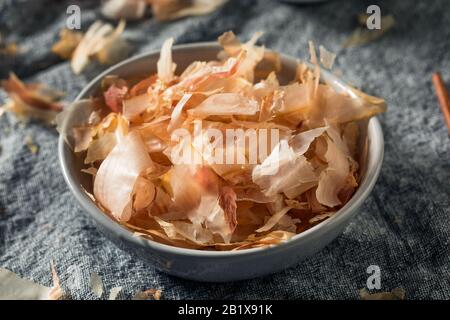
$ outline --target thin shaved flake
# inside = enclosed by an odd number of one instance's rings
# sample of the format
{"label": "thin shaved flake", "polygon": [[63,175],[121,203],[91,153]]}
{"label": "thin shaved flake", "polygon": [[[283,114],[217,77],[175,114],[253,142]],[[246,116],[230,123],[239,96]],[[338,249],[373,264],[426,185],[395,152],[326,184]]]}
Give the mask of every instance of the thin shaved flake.
{"label": "thin shaved flake", "polygon": [[230,186],[225,186],[220,189],[219,200],[219,204],[223,211],[224,218],[225,224],[228,229],[225,235],[231,235],[236,228],[237,224],[237,219],[236,214],[237,206],[236,202],[237,200],[237,196],[235,192]]}
{"label": "thin shaved flake", "polygon": [[152,298],[156,300],[161,300],[162,290],[156,289],[146,289],[148,290],[140,291],[136,292],[132,299],[133,300],[147,300],[150,298]]}
{"label": "thin shaved flake", "polygon": [[130,48],[127,42],[121,38],[123,32],[126,24],[125,20],[121,20],[115,29],[110,24],[99,21],[94,22],[89,28],[73,53],[71,60],[71,66],[74,73],[79,74],[86,68],[93,58],[96,58],[101,64],[113,64],[124,58],[128,53]]}
{"label": "thin shaved flake", "polygon": [[237,93],[221,93],[208,97],[205,101],[195,108],[188,110],[188,112],[191,116],[198,117],[205,117],[213,115],[220,116],[245,115],[252,115],[256,114],[259,110],[258,103],[254,100],[249,99]]}
{"label": "thin shaved flake", "polygon": [[122,290],[122,287],[120,286],[118,287],[113,287],[110,291],[109,295],[108,300],[116,300],[118,296]]}
{"label": "thin shaved flake", "polygon": [[312,127],[322,126],[327,123],[340,124],[371,118],[370,117],[385,111],[386,107],[384,100],[361,93],[357,90],[352,88],[350,89],[353,94],[353,96],[341,93],[331,86],[320,84],[317,89],[317,93],[320,97],[320,103],[313,110],[312,108],[307,116],[306,121]]}
{"label": "thin shaved flake", "polygon": [[290,143],[290,145],[296,154],[301,155],[303,155],[309,148],[314,139],[322,135],[328,128],[327,126],[323,127],[317,128],[303,132],[300,133],[291,138]]}
{"label": "thin shaved flake", "polygon": [[250,201],[256,203],[270,203],[275,201],[276,200],[276,196],[267,197],[261,190],[254,188],[245,188],[241,187],[236,189],[237,201]]}
{"label": "thin shaved flake", "polygon": [[[223,194],[219,200],[213,200],[213,207],[206,212],[202,213],[206,216],[206,226],[212,233],[220,235],[225,243],[229,243],[231,239],[232,234],[236,227],[236,214],[234,204],[228,204],[224,202],[233,200],[227,200]],[[225,206],[225,209],[222,207]]]}
{"label": "thin shaved flake", "polygon": [[309,220],[309,223],[315,223],[326,219],[334,215],[336,213],[334,212],[329,212],[321,214],[315,216]]}
{"label": "thin shaved flake", "polygon": [[85,150],[88,149],[92,141],[95,134],[95,129],[91,127],[76,127],[72,130],[74,141],[75,139],[74,151],[76,152],[80,152]]}
{"label": "thin shaved flake", "polygon": [[310,99],[318,97],[317,96],[317,91],[319,86],[320,74],[320,69],[319,62],[318,62],[316,50],[314,42],[310,41],[307,43],[309,44],[310,60],[314,67],[312,82],[310,93]]}
{"label": "thin shaved flake", "polygon": [[147,1],[151,4],[153,13],[156,19],[160,21],[168,21],[190,16],[206,15],[216,10],[228,0],[194,0],[190,1],[178,0],[165,0],[163,1],[159,0],[157,1],[153,0],[151,1]]}
{"label": "thin shaved flake", "polygon": [[122,110],[122,105],[126,92],[127,94],[128,88],[126,87],[117,87],[117,86],[113,84],[108,89],[104,94],[105,103],[112,111],[117,112],[121,112]]}
{"label": "thin shaved flake", "polygon": [[121,19],[132,20],[136,20],[142,18],[144,15],[146,7],[146,0],[108,0],[103,3],[101,10],[102,14],[108,18],[117,20]]}
{"label": "thin shaved flake", "polygon": [[51,51],[56,54],[61,58],[66,60],[70,59],[74,51],[82,39],[83,37],[83,33],[67,29],[62,29],[59,33],[59,37],[60,37],[59,41],[52,46]]}
{"label": "thin shaved flake", "polygon": [[323,66],[328,69],[332,69],[336,56],[336,54],[332,53],[326,49],[326,48],[321,45],[320,47],[319,45],[320,57],[320,61]]}
{"label": "thin shaved flake", "polygon": [[158,76],[161,80],[165,82],[169,82],[173,79],[176,66],[172,59],[172,47],[174,40],[173,38],[168,38],[163,44],[161,51],[160,57],[157,63]]}
{"label": "thin shaved flake", "polygon": [[49,299],[52,300],[59,300],[63,297],[64,293],[61,286],[60,280],[57,273],[55,264],[53,260],[51,262],[51,269],[53,285],[50,290],[49,295]]}
{"label": "thin shaved flake", "polygon": [[397,287],[387,292],[381,292],[369,293],[369,292],[366,288],[362,288],[359,292],[359,293],[361,300],[404,300],[405,298],[406,293],[404,289],[402,288]]}
{"label": "thin shaved flake", "polygon": [[92,272],[90,276],[90,287],[92,291],[97,298],[101,298],[103,294],[104,290],[103,280],[102,279],[100,275],[94,272]]}
{"label": "thin shaved flake", "polygon": [[185,93],[182,98],[177,104],[173,110],[172,114],[171,115],[171,119],[167,128],[168,132],[170,132],[177,128],[181,124],[182,118],[182,113],[183,109],[187,102],[192,96],[192,93]]}
{"label": "thin shaved flake", "polygon": [[131,198],[133,189],[139,175],[145,170],[152,168],[153,163],[149,155],[146,151],[146,146],[143,142],[138,132],[131,132],[121,139],[105,159],[100,166],[94,181],[94,194],[97,200],[115,216],[118,220],[127,221],[131,218]]}
{"label": "thin shaved flake", "polygon": [[151,98],[147,93],[143,93],[145,94],[138,95],[128,99],[124,99],[122,100],[123,106],[123,116],[129,120],[133,120],[139,116],[142,113],[148,109],[152,107],[151,104]]}
{"label": "thin shaved flake", "polygon": [[9,78],[1,81],[1,86],[9,96],[4,105],[0,107],[1,112],[7,111],[12,113],[20,120],[26,122],[31,119],[37,119],[47,124],[54,124],[54,121],[59,112],[63,111],[63,104],[58,102],[62,96],[64,94],[41,83],[35,84],[24,84],[14,73],[10,73]]}
{"label": "thin shaved flake", "polygon": [[194,224],[181,221],[167,222],[161,219],[155,218],[155,219],[160,225],[163,229],[169,238],[176,240],[186,240],[202,245],[211,244],[213,240],[213,236],[212,233],[198,224]]}
{"label": "thin shaved flake", "polygon": [[261,165],[256,166],[253,170],[252,175],[253,182],[260,186],[266,196],[272,196],[278,193],[287,192],[294,188],[298,188],[304,184],[308,184],[317,180],[317,179],[314,169],[304,156],[300,155],[296,155],[292,148],[288,146],[285,140],[282,140],[281,142],[264,161]]}
{"label": "thin shaved flake", "polygon": [[48,300],[52,289],[38,284],[30,280],[25,279],[21,278],[16,274],[4,268],[0,268],[0,300]]}
{"label": "thin shaved flake", "polygon": [[87,153],[84,162],[86,164],[92,163],[99,160],[104,160],[114,148],[117,143],[117,137],[115,133],[108,132],[99,138],[90,143],[87,149]]}
{"label": "thin shaved flake", "polygon": [[317,200],[322,204],[329,207],[333,207],[341,204],[341,201],[338,196],[339,192],[346,184],[348,176],[350,172],[350,165],[345,150],[341,150],[338,146],[338,144],[327,138],[327,150],[325,157],[328,163],[328,167],[320,174],[318,186],[316,193]]}
{"label": "thin shaved flake", "polygon": [[270,217],[264,225],[255,231],[260,233],[263,232],[268,231],[274,227],[280,220],[291,208],[289,207],[285,207]]}

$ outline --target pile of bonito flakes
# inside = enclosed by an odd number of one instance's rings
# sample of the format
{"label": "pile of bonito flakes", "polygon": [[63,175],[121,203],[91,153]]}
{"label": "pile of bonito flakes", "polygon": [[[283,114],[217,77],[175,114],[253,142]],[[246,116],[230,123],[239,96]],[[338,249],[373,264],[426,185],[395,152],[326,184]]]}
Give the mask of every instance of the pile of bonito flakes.
{"label": "pile of bonito flakes", "polygon": [[359,183],[358,142],[362,134],[361,128],[371,116],[385,111],[386,106],[383,99],[367,95],[349,86],[350,94],[340,92],[333,83],[320,83],[321,67],[330,68],[335,56],[321,46],[319,55],[311,42],[309,46],[311,65],[298,62],[294,80],[281,85],[277,76],[281,70],[280,55],[255,44],[260,34],[255,34],[247,43],[241,43],[231,31],[218,38],[223,49],[215,61],[194,61],[184,70],[178,70],[172,58],[172,38],[163,44],[157,66],[157,73],[124,79],[114,76],[104,77],[99,92],[90,99],[81,101],[90,115],[86,122],[73,128],[74,150],[85,162],[84,174],[92,175],[93,183],[91,197],[104,212],[137,235],[163,243],[186,248],[216,250],[235,250],[273,245],[286,240],[335,214],[353,195]]}

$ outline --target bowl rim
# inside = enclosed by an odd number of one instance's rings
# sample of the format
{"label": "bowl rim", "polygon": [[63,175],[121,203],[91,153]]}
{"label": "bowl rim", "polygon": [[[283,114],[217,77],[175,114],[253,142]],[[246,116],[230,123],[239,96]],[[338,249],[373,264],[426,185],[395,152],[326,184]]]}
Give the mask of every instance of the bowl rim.
{"label": "bowl rim", "polygon": [[[267,254],[287,249],[313,236],[320,231],[328,232],[350,218],[355,211],[360,207],[373,189],[381,170],[384,154],[384,141],[382,129],[380,123],[376,117],[372,117],[368,123],[368,134],[371,133],[371,139],[376,148],[375,154],[370,154],[374,167],[368,167],[364,179],[350,200],[332,216],[305,231],[295,235],[291,238],[273,246],[230,251],[203,250],[177,247],[133,235],[132,231],[108,217],[88,196],[81,186],[77,184],[68,167],[68,163],[65,154],[65,134],[67,121],[71,114],[69,110],[68,116],[64,120],[58,142],[58,157],[64,178],[70,190],[81,206],[94,220],[109,231],[129,242],[139,246],[143,246],[165,254],[172,254],[200,258],[228,258],[232,256],[246,257],[263,253]],[[98,85],[99,81],[125,65],[133,63],[141,59],[145,59],[159,54],[159,50],[152,50],[128,58],[106,69],[88,83],[74,99],[73,103],[85,98],[86,94]],[[186,44],[173,45],[173,51],[189,49],[199,49],[203,48],[212,49],[220,48],[217,42],[197,42]],[[345,82],[325,70],[320,70],[341,84]],[[294,61],[298,59],[280,52],[280,57],[285,60]]]}

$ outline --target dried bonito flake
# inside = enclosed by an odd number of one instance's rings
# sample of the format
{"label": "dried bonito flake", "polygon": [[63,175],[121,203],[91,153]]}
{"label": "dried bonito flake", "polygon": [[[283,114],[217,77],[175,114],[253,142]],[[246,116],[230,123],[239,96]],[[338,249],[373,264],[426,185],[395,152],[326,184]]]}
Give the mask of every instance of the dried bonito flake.
{"label": "dried bonito flake", "polygon": [[115,19],[136,20],[141,18],[144,16],[147,4],[145,0],[108,0],[103,3],[101,11],[103,15],[111,19]]}
{"label": "dried bonito flake", "polygon": [[389,292],[379,292],[371,293],[365,288],[364,288],[359,291],[360,298],[363,300],[404,300],[405,298],[406,293],[404,289],[402,288],[395,288]]}
{"label": "dried bonito flake", "polygon": [[121,20],[115,28],[110,24],[97,21],[92,24],[81,39],[71,55],[71,68],[75,74],[80,74],[85,69],[92,59],[97,59],[102,64],[110,65],[115,63],[126,57],[130,50],[129,44],[123,39],[122,34],[126,25],[125,20]]}
{"label": "dried bonito flake", "polygon": [[100,275],[94,272],[92,272],[90,276],[90,287],[92,291],[95,295],[96,297],[101,298],[103,294],[104,290],[104,288],[103,281]]}
{"label": "dried bonito flake", "polygon": [[[370,117],[384,111],[386,107],[383,99],[371,96],[348,86],[345,94],[335,83],[320,82],[321,66],[331,67],[335,56],[322,47],[318,57],[314,44],[310,42],[311,68],[299,61],[295,79],[286,84],[280,82],[276,74],[280,71],[277,55],[256,44],[261,34],[257,33],[248,42],[240,42],[231,31],[218,38],[224,49],[215,61],[194,61],[184,70],[177,70],[172,55],[173,38],[164,42],[155,73],[128,79],[111,76],[105,77],[97,96],[80,104],[87,120],[74,128],[72,137],[74,151],[81,154],[87,167],[81,170],[93,179],[93,190],[87,191],[105,213],[141,237],[179,247],[208,250],[238,250],[276,245],[336,214],[339,209],[348,202],[358,186],[359,176],[359,135]],[[264,63],[264,77],[256,71]],[[266,63],[267,56],[272,63]]]}
{"label": "dried bonito flake", "polygon": [[189,16],[193,16],[204,15],[208,14],[216,10],[224,4],[228,0],[146,0],[149,5],[151,5],[153,14],[157,20],[164,21],[173,20]]}
{"label": "dried bonito flake", "polygon": [[171,52],[174,39],[169,37],[163,44],[161,51],[160,58],[157,63],[158,74],[158,78],[164,82],[169,83],[173,79],[176,66],[172,61],[172,56]]}
{"label": "dried bonito flake", "polygon": [[49,293],[49,299],[52,300],[59,300],[64,297],[64,292],[61,286],[60,280],[56,270],[56,267],[54,262],[52,259],[51,264],[51,269],[53,285]]}
{"label": "dried bonito flake", "polygon": [[328,69],[332,69],[336,56],[337,55],[327,50],[325,47],[321,46],[319,47],[320,53],[320,61],[323,66]]}
{"label": "dried bonito flake", "polygon": [[147,6],[151,7],[154,17],[160,21],[166,21],[178,19],[189,16],[196,16],[209,14],[222,6],[228,0],[108,0],[103,3],[101,10],[103,15],[110,19],[138,20],[144,17]]}
{"label": "dried bonito flake", "polygon": [[108,299],[109,300],[116,300],[122,290],[122,287],[118,286],[120,287],[115,287],[111,288],[110,293]]}
{"label": "dried bonito flake", "polygon": [[25,142],[28,148],[32,154],[37,154],[39,150],[39,146],[34,142],[32,137],[28,135],[25,139]]}
{"label": "dried bonito flake", "polygon": [[64,293],[61,288],[59,279],[53,261],[51,264],[53,284],[52,288],[40,285],[30,280],[21,278],[15,273],[3,268],[0,268],[0,300],[58,300],[62,298]]}
{"label": "dried bonito flake", "polygon": [[47,300],[51,289],[47,287],[38,284],[30,280],[22,279],[16,274],[6,269],[0,268],[0,300],[5,300],[9,299],[14,300]]}
{"label": "dried bonito flake", "polygon": [[377,40],[383,36],[387,32],[395,26],[395,21],[394,16],[390,15],[386,15],[381,17],[381,28],[377,29],[369,30],[366,25],[367,17],[366,15],[358,15],[358,21],[362,26],[355,29],[349,37],[344,41],[343,46],[344,48],[353,47],[364,45]]}
{"label": "dried bonito flake", "polygon": [[2,35],[0,33],[0,57],[1,55],[12,56],[16,56],[19,52],[19,46],[14,42],[5,42]]}
{"label": "dried bonito flake", "polygon": [[9,97],[5,104],[0,108],[13,113],[22,121],[27,121],[32,118],[37,119],[49,124],[52,124],[56,116],[63,108],[62,104],[58,102],[64,93],[53,89],[39,83],[35,84],[25,84],[13,73],[11,73],[8,79],[1,81],[1,86],[7,93]]}
{"label": "dried bonito flake", "polygon": [[156,300],[161,300],[162,290],[156,289],[146,289],[148,290],[141,291],[135,292],[137,293],[133,296],[132,300],[147,300],[150,298],[152,298]]}
{"label": "dried bonito flake", "polygon": [[75,31],[67,29],[62,29],[59,34],[60,39],[52,47],[52,52],[56,54],[63,59],[67,60],[71,58],[73,53],[78,45],[81,41],[83,37],[83,32]]}
{"label": "dried bonito flake", "polygon": [[[148,197],[149,205],[153,199],[155,193],[153,183],[143,178],[139,179],[142,172],[150,170],[154,168],[152,160],[146,150],[146,146],[143,141],[138,132],[134,131],[124,136],[118,136],[118,142],[105,159],[100,166],[95,178],[94,189],[94,194],[97,200],[117,218],[122,221],[128,221],[132,215],[133,209],[133,205],[132,201],[133,195],[139,196],[141,191],[146,193],[142,196]],[[137,183],[141,180],[141,184]],[[133,187],[137,184],[137,188]]]}

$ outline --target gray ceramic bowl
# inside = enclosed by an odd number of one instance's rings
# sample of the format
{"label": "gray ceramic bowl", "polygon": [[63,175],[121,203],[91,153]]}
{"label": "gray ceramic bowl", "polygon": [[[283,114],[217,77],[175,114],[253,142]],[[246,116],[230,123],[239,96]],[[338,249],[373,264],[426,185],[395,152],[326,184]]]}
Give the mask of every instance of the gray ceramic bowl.
{"label": "gray ceramic bowl", "polygon": [[[80,172],[82,160],[76,157],[61,135],[59,142],[59,158],[64,177],[70,189],[87,214],[95,221],[99,229],[120,248],[147,261],[161,271],[184,278],[202,281],[218,282],[248,279],[280,271],[295,264],[322,249],[341,233],[358,210],[373,188],[381,168],[384,149],[383,134],[377,118],[372,118],[368,124],[365,142],[366,164],[362,169],[362,178],[359,188],[349,202],[332,217],[304,232],[295,236],[287,242],[268,248],[259,248],[228,252],[204,251],[174,247],[137,237],[131,232],[105,215],[85,193],[83,187],[89,190],[92,186],[86,174]],[[120,63],[105,71],[87,85],[75,100],[87,98],[99,85],[103,77],[110,74],[126,77],[147,72],[155,72],[159,52],[151,52],[134,57]],[[220,48],[216,43],[198,43],[186,45],[174,46],[173,57],[178,66],[177,70],[182,70],[193,60],[214,60]],[[71,108],[62,129],[67,134],[74,124],[79,124],[87,115],[80,109]],[[279,79],[286,81],[293,78],[296,62],[295,58],[282,55],[283,69]],[[340,80],[325,71],[321,76],[334,83],[335,87],[345,88]]]}

